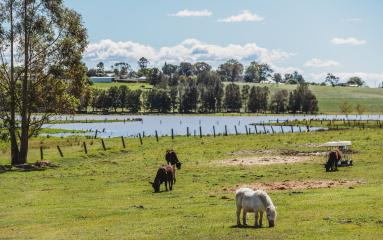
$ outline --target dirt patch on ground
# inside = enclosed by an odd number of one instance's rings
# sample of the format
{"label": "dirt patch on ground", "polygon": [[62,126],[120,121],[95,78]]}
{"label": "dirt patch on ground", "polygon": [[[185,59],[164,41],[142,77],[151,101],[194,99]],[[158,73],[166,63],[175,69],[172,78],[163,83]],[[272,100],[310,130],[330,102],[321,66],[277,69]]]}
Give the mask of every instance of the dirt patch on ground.
{"label": "dirt patch on ground", "polygon": [[269,149],[267,150],[241,150],[233,152],[229,152],[228,155],[236,156],[239,155],[245,155],[262,154],[269,154],[269,155],[277,152],[276,151],[276,150]]}
{"label": "dirt patch on ground", "polygon": [[224,165],[233,166],[242,166],[257,165],[261,165],[282,164],[288,164],[306,161],[310,159],[306,156],[252,156],[254,157],[238,158],[231,159],[220,161],[220,164]]}
{"label": "dirt patch on ground", "polygon": [[273,149],[268,149],[264,150],[241,150],[233,152],[229,152],[228,155],[234,156],[247,155],[274,155],[272,154],[287,156],[321,156],[325,155],[329,152],[327,151],[322,151],[324,150],[316,151],[300,151],[289,149],[277,149],[279,150]]}
{"label": "dirt patch on ground", "polygon": [[311,189],[325,188],[340,187],[352,187],[363,183],[361,181],[351,180],[321,180],[319,181],[291,181],[271,183],[259,183],[249,184],[241,186],[238,184],[236,188],[228,189],[222,189],[225,191],[231,192],[235,192],[238,188],[243,187],[248,187],[253,189],[274,190],[288,190]]}

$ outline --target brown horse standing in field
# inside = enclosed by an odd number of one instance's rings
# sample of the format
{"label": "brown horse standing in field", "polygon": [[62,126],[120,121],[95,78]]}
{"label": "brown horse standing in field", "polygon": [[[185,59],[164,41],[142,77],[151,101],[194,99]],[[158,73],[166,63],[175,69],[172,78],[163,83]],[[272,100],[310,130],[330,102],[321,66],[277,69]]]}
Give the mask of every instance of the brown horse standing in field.
{"label": "brown horse standing in field", "polygon": [[338,149],[331,151],[328,155],[328,160],[325,166],[327,172],[332,171],[337,171],[338,162],[342,159],[342,157],[341,153],[339,149]]}
{"label": "brown horse standing in field", "polygon": [[170,191],[172,191],[173,187],[174,179],[174,171],[172,166],[170,165],[165,165],[167,166],[162,166],[158,169],[154,182],[150,182],[153,188],[156,193],[160,191],[160,186],[162,183],[166,183],[165,184],[166,191],[168,191],[168,187],[167,185],[169,184]]}

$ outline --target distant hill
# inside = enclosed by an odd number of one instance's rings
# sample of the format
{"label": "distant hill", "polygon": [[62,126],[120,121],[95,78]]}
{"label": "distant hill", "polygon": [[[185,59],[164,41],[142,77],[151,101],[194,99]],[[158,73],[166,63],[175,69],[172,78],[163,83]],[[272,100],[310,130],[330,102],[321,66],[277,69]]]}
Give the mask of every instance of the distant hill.
{"label": "distant hill", "polygon": [[[319,111],[322,113],[340,113],[340,106],[345,102],[347,102],[353,106],[355,112],[355,107],[358,103],[364,107],[366,111],[365,113],[377,113],[383,114],[383,88],[352,87],[342,87],[320,86],[313,86],[313,85],[309,87],[317,97],[319,104]],[[275,84],[250,84],[248,85],[268,86],[272,94],[276,91],[281,89],[285,89],[291,91],[295,89],[297,85]],[[242,86],[245,83],[241,83]]]}
{"label": "distant hill", "polygon": [[[355,106],[358,104],[362,105],[365,109],[365,113],[379,114],[383,114],[383,88],[352,87],[342,87],[320,86],[311,85],[310,88],[314,93],[316,95],[319,102],[319,107],[320,113],[340,113],[340,107],[345,101],[352,105],[354,109],[354,113],[356,113]],[[92,87],[106,90],[112,86],[117,86],[126,85],[132,89],[147,89],[151,87],[149,84],[131,83],[96,83]],[[284,89],[291,91],[295,89],[297,85],[275,84],[259,84],[249,83],[250,86],[268,86],[271,92],[271,96],[276,90]],[[248,83],[238,83],[236,84],[243,85]]]}

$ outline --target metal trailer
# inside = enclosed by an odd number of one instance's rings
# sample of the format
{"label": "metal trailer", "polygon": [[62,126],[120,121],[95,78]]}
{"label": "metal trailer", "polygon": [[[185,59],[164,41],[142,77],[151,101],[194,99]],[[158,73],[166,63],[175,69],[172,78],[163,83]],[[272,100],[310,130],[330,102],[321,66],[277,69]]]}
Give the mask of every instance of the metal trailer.
{"label": "metal trailer", "polygon": [[[342,158],[337,164],[338,167],[352,166],[353,165],[352,152],[351,145],[352,147],[352,142],[350,141],[336,141],[332,142],[328,142],[321,145],[319,146],[324,147],[326,147],[328,151],[335,150],[333,149],[338,149],[341,153],[342,154]],[[328,158],[328,154],[326,154],[326,162]]]}

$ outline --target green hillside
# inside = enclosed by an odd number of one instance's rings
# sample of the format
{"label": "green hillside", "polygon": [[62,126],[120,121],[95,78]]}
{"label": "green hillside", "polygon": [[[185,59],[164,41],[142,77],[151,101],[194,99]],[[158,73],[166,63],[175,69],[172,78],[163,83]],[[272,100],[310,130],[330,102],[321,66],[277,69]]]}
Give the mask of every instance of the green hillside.
{"label": "green hillside", "polygon": [[[347,102],[353,106],[353,110],[356,114],[355,106],[358,104],[362,105],[365,110],[365,113],[383,113],[383,88],[351,87],[341,87],[319,86],[310,86],[310,88],[314,93],[316,95],[319,102],[319,108],[321,113],[340,113],[340,106],[345,102]],[[133,90],[138,89],[147,89],[152,86],[148,84],[134,83],[98,83],[91,86],[94,88],[107,89],[113,86],[117,86],[126,85]],[[271,96],[276,90],[285,89],[291,91],[296,88],[296,85],[288,85],[282,84],[278,85],[274,84],[250,84],[248,85],[266,86],[270,88]],[[240,86],[248,83],[238,83]]]}

